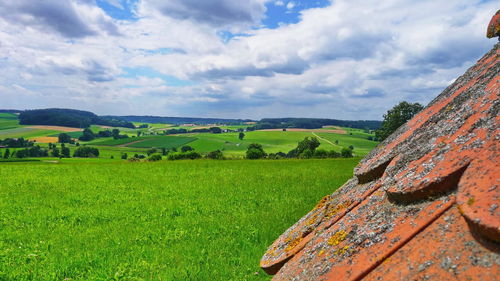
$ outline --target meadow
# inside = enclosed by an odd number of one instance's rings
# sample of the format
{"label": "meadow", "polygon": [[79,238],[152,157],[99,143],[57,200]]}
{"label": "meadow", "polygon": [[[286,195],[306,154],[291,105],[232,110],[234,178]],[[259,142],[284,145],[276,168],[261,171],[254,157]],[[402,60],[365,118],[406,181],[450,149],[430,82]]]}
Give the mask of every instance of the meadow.
{"label": "meadow", "polygon": [[58,163],[0,163],[0,199],[0,280],[270,280],[259,268],[259,259],[266,249],[280,234],[314,206],[324,195],[329,194],[351,177],[353,168],[360,159],[295,160],[169,161],[132,163],[102,159],[63,159]]}

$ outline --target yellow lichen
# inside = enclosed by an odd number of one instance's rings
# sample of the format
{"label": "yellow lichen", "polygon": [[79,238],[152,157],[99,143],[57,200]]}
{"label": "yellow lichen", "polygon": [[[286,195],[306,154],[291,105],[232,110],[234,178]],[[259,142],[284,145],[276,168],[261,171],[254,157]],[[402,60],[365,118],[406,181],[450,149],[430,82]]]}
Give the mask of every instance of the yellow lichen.
{"label": "yellow lichen", "polygon": [[468,205],[470,206],[474,204],[475,200],[475,198],[474,197],[470,197],[467,202]]}
{"label": "yellow lichen", "polygon": [[349,247],[350,246],[345,246],[339,249],[334,252],[334,255],[342,255],[346,253],[348,251]]}
{"label": "yellow lichen", "polygon": [[328,245],[332,246],[336,246],[337,245],[346,239],[347,234],[348,233],[343,230],[341,230],[337,232],[332,236],[328,239]]}
{"label": "yellow lichen", "polygon": [[288,252],[294,249],[303,239],[304,238],[300,236],[296,238],[289,243],[285,250],[286,251]]}
{"label": "yellow lichen", "polygon": [[331,206],[328,210],[326,216],[325,214],[325,218],[330,218],[342,211],[351,205],[351,201],[346,201],[342,203],[334,206]]}

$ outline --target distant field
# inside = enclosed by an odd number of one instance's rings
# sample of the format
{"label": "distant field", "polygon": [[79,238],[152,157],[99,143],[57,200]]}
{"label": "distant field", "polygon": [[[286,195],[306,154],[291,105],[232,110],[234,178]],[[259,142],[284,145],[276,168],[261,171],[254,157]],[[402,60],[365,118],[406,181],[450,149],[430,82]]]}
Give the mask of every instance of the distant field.
{"label": "distant field", "polygon": [[352,169],[360,159],[304,160],[184,161],[149,163],[134,163],[110,161],[102,159],[63,159],[60,164],[40,163],[1,163],[0,208],[0,280],[270,280],[259,268],[259,260],[266,249],[279,235],[308,211],[325,195],[330,193],[352,176]]}
{"label": "distant field", "polygon": [[0,113],[0,130],[14,129],[15,128],[19,127],[19,123],[17,115],[8,113]]}
{"label": "distant field", "polygon": [[107,146],[111,146],[126,145],[126,144],[138,141],[146,140],[147,139],[151,137],[131,137],[129,138],[119,139],[107,138],[101,139],[97,139],[89,143],[90,144],[94,145]]}
{"label": "distant field", "polygon": [[192,137],[170,136],[157,136],[155,137],[146,138],[146,139],[142,141],[136,142],[126,145],[127,147],[142,148],[147,148],[151,147],[160,148],[176,148],[187,144],[192,142],[197,139]]}
{"label": "distant field", "polygon": [[22,127],[18,127],[13,129],[0,130],[0,139],[11,138],[17,138],[21,137],[26,138],[41,137],[54,134],[58,131],[50,130],[37,129],[31,128]]}

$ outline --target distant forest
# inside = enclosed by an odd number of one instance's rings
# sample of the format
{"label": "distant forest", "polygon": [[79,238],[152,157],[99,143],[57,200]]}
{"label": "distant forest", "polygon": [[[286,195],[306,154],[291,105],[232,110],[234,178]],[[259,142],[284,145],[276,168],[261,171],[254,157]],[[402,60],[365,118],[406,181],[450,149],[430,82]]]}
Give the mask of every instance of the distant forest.
{"label": "distant forest", "polygon": [[91,112],[69,109],[40,109],[36,110],[32,110],[22,111],[19,116],[20,124],[23,125],[43,125],[62,126],[82,128],[86,128],[92,125],[99,125],[117,127],[135,128],[135,126],[130,122],[118,119],[100,117]]}
{"label": "distant forest", "polygon": [[346,120],[328,119],[306,118],[265,118],[260,121],[255,127],[258,129],[265,129],[288,128],[296,128],[313,129],[320,128],[324,126],[337,126],[364,129],[374,130],[380,128],[382,122],[374,120],[362,120],[356,121]]}
{"label": "distant forest", "polygon": [[108,118],[112,118],[119,119],[131,122],[148,123],[154,123],[173,124],[177,125],[186,124],[196,124],[200,125],[215,124],[241,124],[247,122],[251,122],[254,120],[246,119],[230,119],[208,118],[204,118],[182,117],[170,117],[148,116],[102,116]]}
{"label": "distant forest", "polygon": [[295,128],[312,129],[320,128],[324,126],[337,126],[373,130],[380,128],[382,123],[381,121],[371,120],[343,120],[331,119],[309,118],[265,118],[259,121],[255,121],[250,119],[232,119],[210,118],[176,117],[144,116],[98,116],[92,112],[69,109],[44,109],[20,111],[16,110],[0,110],[0,112],[20,113],[19,117],[21,125],[52,125],[85,128],[93,124],[116,127],[136,128],[131,122],[146,123],[154,123],[173,124],[177,125],[186,124],[206,125],[211,124],[240,125],[244,125],[249,122],[255,122],[255,124],[247,124],[250,130]]}

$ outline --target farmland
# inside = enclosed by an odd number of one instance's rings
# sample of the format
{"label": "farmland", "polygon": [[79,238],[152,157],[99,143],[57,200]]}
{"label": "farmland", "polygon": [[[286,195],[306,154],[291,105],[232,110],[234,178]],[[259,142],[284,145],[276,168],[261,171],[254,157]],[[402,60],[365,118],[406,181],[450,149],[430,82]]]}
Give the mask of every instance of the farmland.
{"label": "farmland", "polygon": [[275,238],[311,208],[326,194],[330,193],[352,175],[352,170],[359,158],[326,160],[257,160],[213,161],[209,160],[144,163],[117,162],[103,159],[63,159],[59,164],[47,163],[3,163],[0,167],[0,197],[0,280],[270,280],[258,267],[259,257]]}
{"label": "farmland", "polygon": [[[123,138],[103,137],[67,145],[72,155],[79,145],[99,148],[99,158],[9,158],[0,160],[0,198],[0,280],[253,280],[270,280],[258,267],[260,255],[276,237],[311,208],[325,195],[330,193],[352,175],[352,170],[360,158],[264,160],[242,160],[250,143],[259,143],[267,153],[288,152],[306,137],[316,137],[319,141],[319,149],[339,151],[348,146],[354,146],[354,156],[362,156],[377,145],[364,130],[337,127],[308,130],[304,129],[245,131],[242,139],[239,132],[207,133],[190,133],[175,135],[162,135],[165,128],[181,128],[166,124],[149,124],[147,129],[118,128]],[[46,126],[35,127],[19,125],[16,114],[2,114],[0,118],[0,139],[26,137],[47,150],[63,131],[75,139],[82,135],[81,129]],[[135,157],[147,154],[152,148],[168,150],[179,149],[186,144],[203,155],[219,149],[229,161],[208,160],[148,161],[133,162],[122,160],[122,156]],[[89,129],[95,133],[116,128],[93,125]],[[221,126],[225,130],[245,130],[246,126]],[[23,148],[10,148],[10,155]],[[7,148],[0,148],[0,154],[4,154]]]}
{"label": "farmland", "polygon": [[[287,152],[295,148],[298,142],[307,137],[316,137],[320,142],[319,149],[340,151],[345,147],[354,146],[353,155],[358,156],[364,156],[379,143],[367,139],[374,135],[358,129],[335,127],[328,127],[317,129],[290,129],[285,131],[278,129],[245,132],[244,138],[240,140],[238,132],[230,132],[218,134],[208,133],[193,133],[165,136],[156,134],[167,128],[193,128],[187,127],[173,126],[169,124],[147,124],[149,128],[143,129],[117,128],[123,133],[130,137],[122,139],[100,138],[87,142],[80,142],[84,145],[96,146],[101,152],[101,157],[112,157],[118,160],[123,153],[136,154],[144,154],[148,148],[164,148],[168,149],[179,148],[184,145],[189,145],[202,154],[212,151],[221,150],[226,158],[243,158],[248,146],[252,143],[259,143],[267,153]],[[0,117],[0,139],[21,137],[37,141],[42,147],[46,147],[48,142],[52,142],[61,133],[65,133],[76,139],[82,135],[81,129],[49,126],[20,126],[15,114],[2,113]],[[93,125],[89,128],[95,133],[100,131],[114,129],[104,126]],[[222,129],[231,130],[244,129],[247,125],[236,125],[226,126],[220,125]],[[70,147],[72,151],[76,147]],[[137,137],[140,131],[141,136]]]}

